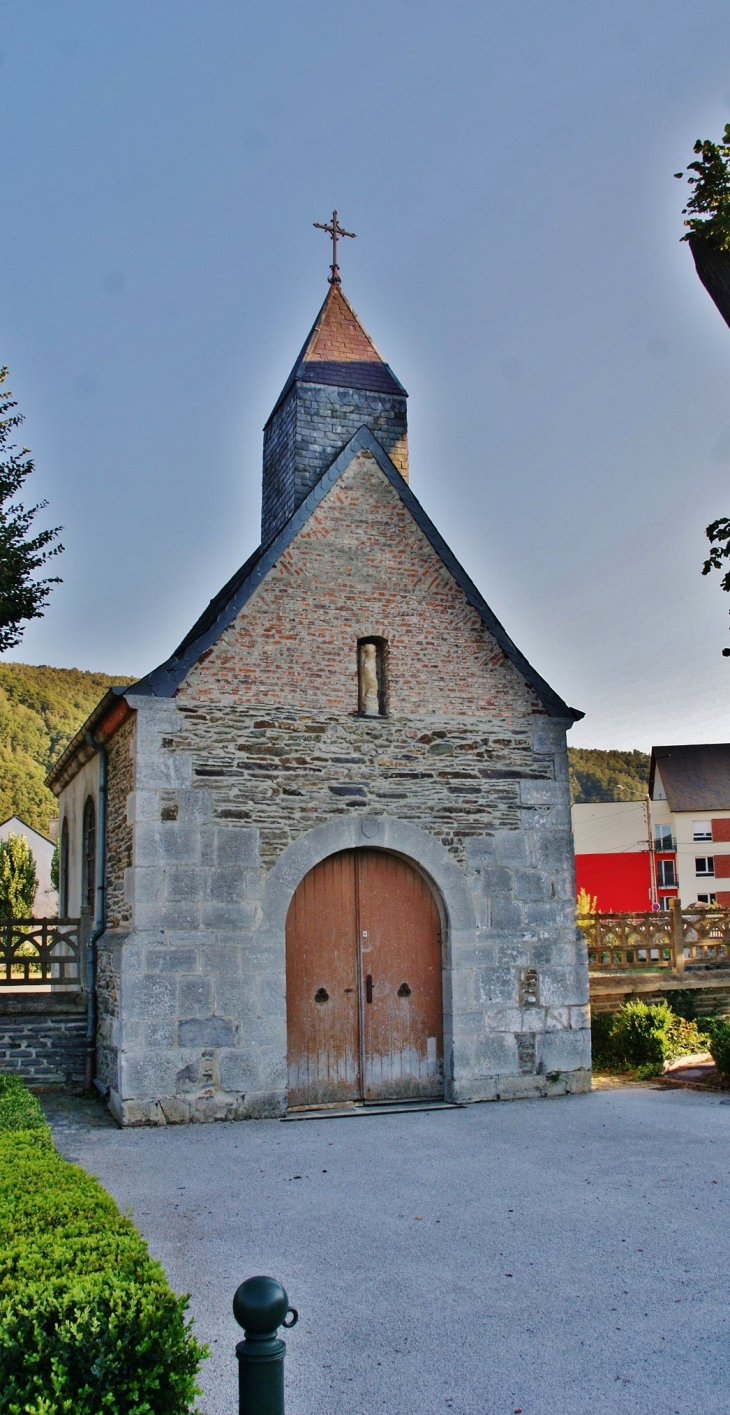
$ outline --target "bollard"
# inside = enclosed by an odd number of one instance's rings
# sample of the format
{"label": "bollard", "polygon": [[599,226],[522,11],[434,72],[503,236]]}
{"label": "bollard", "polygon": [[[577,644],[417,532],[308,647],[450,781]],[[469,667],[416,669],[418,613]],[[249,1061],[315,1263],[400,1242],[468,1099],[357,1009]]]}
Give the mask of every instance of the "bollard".
{"label": "bollard", "polygon": [[[287,1293],[280,1283],[270,1277],[258,1276],[248,1279],[238,1287],[233,1300],[233,1310],[236,1321],[244,1330],[244,1340],[236,1344],[236,1354],[239,1365],[239,1415],[284,1415],[284,1370],[285,1342],[276,1336],[279,1325],[292,1328],[298,1320],[298,1312],[289,1306]],[[291,1321],[284,1320],[291,1313]]]}

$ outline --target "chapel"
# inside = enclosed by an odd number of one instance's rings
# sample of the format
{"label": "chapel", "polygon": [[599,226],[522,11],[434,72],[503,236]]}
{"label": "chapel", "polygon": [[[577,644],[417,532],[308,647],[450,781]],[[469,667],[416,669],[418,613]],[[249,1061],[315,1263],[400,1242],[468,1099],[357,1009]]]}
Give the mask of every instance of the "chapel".
{"label": "chapel", "polygon": [[566,732],[581,713],[569,707],[521,654],[422,508],[410,485],[406,391],[372,342],[342,290],[335,246],[328,293],[264,429],[261,545],[209,604],[170,658],[131,687],[109,690],[47,777],[59,800],[61,913],[90,919],[91,1045],[96,1083],[123,1126],[284,1115],[305,1108],[482,1101],[587,1091],[591,1085],[587,955],[576,925]]}

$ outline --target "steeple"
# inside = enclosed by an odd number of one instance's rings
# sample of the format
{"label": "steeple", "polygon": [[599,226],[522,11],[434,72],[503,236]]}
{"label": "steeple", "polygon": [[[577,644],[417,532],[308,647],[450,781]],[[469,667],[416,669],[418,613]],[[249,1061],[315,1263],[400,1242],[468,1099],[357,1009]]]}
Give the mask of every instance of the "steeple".
{"label": "steeple", "polygon": [[367,426],[407,481],[408,477],[406,391],[381,356],[337,282],[332,282],[323,304],[264,429],[262,520],[262,544],[269,544],[352,437],[363,425]]}

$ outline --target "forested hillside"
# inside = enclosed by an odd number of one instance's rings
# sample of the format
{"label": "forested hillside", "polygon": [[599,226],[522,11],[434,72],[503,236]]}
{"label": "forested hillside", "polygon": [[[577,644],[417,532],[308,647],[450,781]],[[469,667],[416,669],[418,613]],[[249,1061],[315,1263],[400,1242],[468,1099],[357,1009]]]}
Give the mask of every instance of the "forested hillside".
{"label": "forested hillside", "polygon": [[56,814],[56,798],[44,785],[44,776],[109,686],[135,681],[128,677],[15,663],[0,662],[0,822],[15,814],[46,835],[50,819]]}
{"label": "forested hillside", "polygon": [[[56,812],[55,798],[44,784],[44,776],[109,686],[133,682],[134,678],[66,669],[0,662],[0,822],[15,814],[46,834],[50,820]],[[570,748],[571,800],[581,802],[642,799],[647,789],[649,757],[643,752]]]}
{"label": "forested hillside", "polygon": [[593,802],[643,799],[647,791],[650,758],[648,754],[635,750],[629,751],[569,748],[571,802]]}

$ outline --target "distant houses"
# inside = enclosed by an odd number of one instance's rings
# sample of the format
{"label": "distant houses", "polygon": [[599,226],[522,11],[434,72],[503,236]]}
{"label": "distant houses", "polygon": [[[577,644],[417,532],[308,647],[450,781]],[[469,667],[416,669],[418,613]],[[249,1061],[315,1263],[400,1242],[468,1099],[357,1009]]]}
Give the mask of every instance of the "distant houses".
{"label": "distant houses", "polygon": [[576,887],[595,899],[600,912],[644,911],[669,908],[671,899],[680,898],[684,907],[697,903],[730,908],[730,743],[681,746],[659,746],[652,749],[648,796],[642,801],[577,804],[571,808],[576,860]]}
{"label": "distant houses", "polygon": [[48,918],[58,916],[58,894],[51,882],[51,867],[55,847],[52,841],[28,825],[18,817],[12,816],[0,824],[0,840],[5,840],[11,835],[24,837],[34,856],[38,886],[32,915],[36,918]]}

